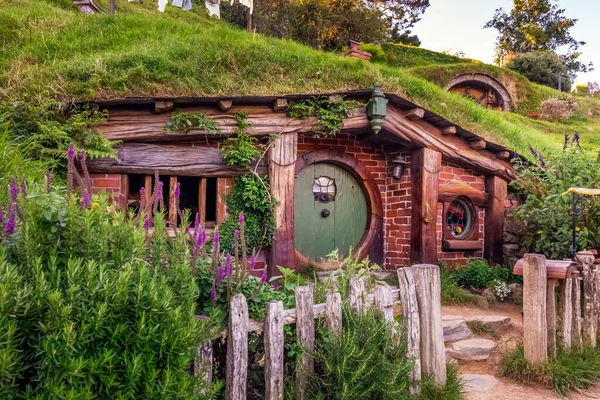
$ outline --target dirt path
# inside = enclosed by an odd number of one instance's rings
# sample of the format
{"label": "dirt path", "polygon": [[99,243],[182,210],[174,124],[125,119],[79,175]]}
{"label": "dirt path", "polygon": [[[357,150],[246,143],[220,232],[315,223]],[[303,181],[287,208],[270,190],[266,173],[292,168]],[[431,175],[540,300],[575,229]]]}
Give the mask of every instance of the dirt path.
{"label": "dirt path", "polygon": [[[498,366],[501,358],[504,353],[513,349],[522,339],[523,332],[521,310],[520,306],[500,303],[489,309],[485,309],[474,306],[444,306],[442,310],[443,316],[454,315],[467,317],[479,315],[506,316],[510,317],[513,325],[504,332],[499,332],[501,336],[498,346],[490,358],[485,361],[476,361],[459,364],[458,369],[461,374],[479,374],[492,375],[498,379],[500,383],[488,392],[481,392],[467,391],[466,400],[535,400],[560,399],[553,391],[539,384],[521,384],[515,381],[498,376]],[[569,398],[575,400],[600,399],[600,385],[598,385],[583,393],[573,392]]]}

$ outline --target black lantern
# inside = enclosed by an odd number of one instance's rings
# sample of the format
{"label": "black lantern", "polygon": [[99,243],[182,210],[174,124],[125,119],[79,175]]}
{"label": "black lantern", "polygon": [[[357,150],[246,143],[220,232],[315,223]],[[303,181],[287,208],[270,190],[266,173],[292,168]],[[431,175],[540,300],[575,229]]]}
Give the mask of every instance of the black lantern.
{"label": "black lantern", "polygon": [[383,120],[387,113],[387,105],[388,101],[383,93],[380,89],[380,84],[376,83],[372,96],[367,106],[367,115],[370,121],[372,130],[376,135],[382,128],[383,124]]}
{"label": "black lantern", "polygon": [[393,167],[392,171],[392,175],[393,179],[397,180],[401,179],[405,165],[408,164],[408,163],[403,156],[398,156],[392,160],[392,165]]}

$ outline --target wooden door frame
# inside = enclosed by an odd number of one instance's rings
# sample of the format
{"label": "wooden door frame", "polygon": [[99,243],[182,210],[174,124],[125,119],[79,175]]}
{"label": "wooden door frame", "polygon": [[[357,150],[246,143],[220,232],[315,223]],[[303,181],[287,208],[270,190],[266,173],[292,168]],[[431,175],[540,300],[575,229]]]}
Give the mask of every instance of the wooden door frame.
{"label": "wooden door frame", "polygon": [[[306,153],[298,157],[295,164],[295,174],[296,176],[305,168],[310,165],[318,163],[326,163],[335,165],[342,168],[348,172],[357,180],[365,196],[367,207],[367,225],[356,249],[354,250],[353,255],[359,253],[364,256],[368,256],[373,262],[381,264],[383,261],[383,206],[381,194],[379,188],[367,167],[351,155],[341,152],[333,150],[318,150]],[[311,262],[296,249],[295,252],[298,265],[307,265],[311,264],[321,269],[335,269],[339,266],[325,263],[319,263]]]}

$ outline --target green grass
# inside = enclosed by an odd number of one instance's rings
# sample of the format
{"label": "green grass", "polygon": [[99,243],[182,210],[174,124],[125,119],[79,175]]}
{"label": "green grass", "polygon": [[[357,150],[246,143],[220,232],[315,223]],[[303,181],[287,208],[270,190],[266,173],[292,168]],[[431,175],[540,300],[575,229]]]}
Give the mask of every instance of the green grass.
{"label": "green grass", "polygon": [[440,267],[441,289],[441,301],[443,305],[452,305],[471,304],[476,302],[477,297],[459,286],[456,281],[455,278],[451,272],[447,271],[445,267]]}
{"label": "green grass", "polygon": [[471,330],[473,334],[481,336],[489,336],[497,340],[500,336],[497,330],[487,325],[481,321],[477,320],[466,321],[467,326]]}
{"label": "green grass", "polygon": [[446,386],[442,389],[438,389],[433,383],[432,379],[424,379],[421,384],[421,393],[417,398],[420,400],[460,400],[464,399],[465,395],[462,381],[455,366],[448,364],[447,367],[447,379]]}
{"label": "green grass", "polygon": [[[202,96],[269,95],[300,93],[319,93],[369,88],[379,81],[385,91],[398,94],[496,143],[504,145],[524,155],[530,145],[556,150],[562,148],[563,133],[579,132],[583,143],[594,149],[600,147],[600,119],[596,116],[589,118],[581,113],[568,124],[554,124],[533,120],[523,115],[487,110],[470,101],[446,92],[437,83],[445,72],[488,67],[482,64],[468,63],[429,66],[430,70],[402,69],[395,66],[374,64],[312,49],[291,41],[267,38],[238,29],[222,21],[210,20],[200,4],[189,13],[169,6],[164,14],[155,11],[156,3],[119,2],[116,15],[89,15],[75,11],[68,0],[0,0],[0,100],[22,100],[39,102],[50,97],[61,101],[102,99],[137,96]],[[452,56],[412,49],[415,53],[410,64],[453,62]],[[540,93],[531,95],[536,101],[559,93],[549,89],[539,89]],[[100,4],[106,8],[107,0],[101,0]],[[395,65],[406,67],[400,60]]]}
{"label": "green grass", "polygon": [[566,352],[559,349],[557,358],[537,367],[530,366],[525,359],[522,345],[513,352],[504,357],[500,366],[501,373],[505,376],[526,383],[536,382],[543,384],[552,389],[560,396],[568,396],[570,391],[588,389],[600,380],[600,349],[586,349],[580,352]]}
{"label": "green grass", "polygon": [[430,65],[438,65],[464,63],[470,63],[474,62],[473,60],[462,58],[433,51],[422,48],[390,43],[383,43],[382,47],[386,54],[387,58],[387,63],[391,66],[402,68],[409,68]]}

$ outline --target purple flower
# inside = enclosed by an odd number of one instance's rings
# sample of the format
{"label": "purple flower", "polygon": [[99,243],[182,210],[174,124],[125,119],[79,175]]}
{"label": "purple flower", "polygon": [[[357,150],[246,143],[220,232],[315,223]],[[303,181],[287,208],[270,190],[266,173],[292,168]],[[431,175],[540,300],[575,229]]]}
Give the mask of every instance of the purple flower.
{"label": "purple flower", "polygon": [[219,229],[215,229],[213,237],[213,242],[214,244],[218,244],[220,240],[220,236],[218,230]]}
{"label": "purple flower", "polygon": [[122,202],[126,199],[125,198],[124,194],[120,193],[119,192],[118,197],[119,201]]}
{"label": "purple flower", "polygon": [[4,220],[2,208],[2,206],[0,203],[0,225]]}
{"label": "purple flower", "polygon": [[74,143],[70,143],[67,153],[68,160],[71,162],[74,160],[75,154],[75,150],[73,144]]}
{"label": "purple flower", "polygon": [[19,189],[17,185],[16,179],[14,176],[11,181],[11,184],[9,192],[10,193],[12,202],[16,202],[19,191]]}
{"label": "purple flower", "polygon": [[45,174],[46,177],[47,191],[49,193],[51,189],[51,175],[49,170],[47,170]]}
{"label": "purple flower", "polygon": [[579,144],[579,139],[580,137],[578,133],[574,133],[576,134],[573,136],[572,144],[573,143]]}
{"label": "purple flower", "polygon": [[191,228],[188,226],[186,226],[185,229],[185,234],[187,235],[189,233]]}
{"label": "purple flower", "polygon": [[216,288],[214,284],[213,284],[210,295],[211,299],[213,302],[216,301],[217,297]]}
{"label": "purple flower", "polygon": [[85,154],[83,150],[81,152],[80,150],[79,157],[81,161],[85,161]]}
{"label": "purple flower", "polygon": [[164,185],[162,181],[159,181],[157,188],[157,198],[162,198],[163,196],[163,185]]}
{"label": "purple flower", "polygon": [[198,232],[199,226],[199,215],[200,214],[196,213],[194,224],[194,228],[196,232],[197,233],[198,233],[197,230]]}
{"label": "purple flower", "polygon": [[593,112],[590,110],[589,110],[587,115],[590,117],[594,116],[593,115]]}
{"label": "purple flower", "polygon": [[181,191],[180,193],[180,183],[178,182],[174,191],[174,195],[176,199],[179,199]]}
{"label": "purple flower", "polygon": [[140,190],[140,192],[139,192],[141,197],[143,198],[146,195],[146,191],[144,187],[143,186]]}
{"label": "purple flower", "polygon": [[218,268],[217,273],[217,283],[219,283],[225,278],[226,274],[226,267],[224,266],[222,266]]}
{"label": "purple flower", "polygon": [[564,136],[563,152],[564,151],[565,151],[567,147],[568,143],[570,139],[570,135],[567,133],[565,133]]}
{"label": "purple flower", "polygon": [[227,275],[228,276],[232,275],[233,271],[233,263],[231,254],[227,253],[229,254],[226,254],[225,263],[225,271]]}
{"label": "purple flower", "polygon": [[144,224],[144,228],[147,232],[150,228],[151,224],[150,218],[148,214],[145,215]]}
{"label": "purple flower", "polygon": [[201,229],[197,239],[197,242],[198,246],[202,246],[206,241],[206,231],[203,229]]}
{"label": "purple flower", "polygon": [[27,194],[27,189],[25,177],[23,175],[21,183],[21,192],[26,198]]}
{"label": "purple flower", "polygon": [[84,209],[88,209],[90,207],[91,201],[89,193],[87,189],[84,189],[81,201],[81,204]]}
{"label": "purple flower", "polygon": [[16,226],[16,212],[15,207],[13,207],[9,214],[5,227],[4,232],[7,236],[9,236],[13,234],[15,230]]}
{"label": "purple flower", "polygon": [[235,230],[234,233],[234,237],[237,237],[235,238],[239,237],[240,233],[240,230]]}
{"label": "purple flower", "polygon": [[239,223],[242,224],[245,222],[245,218],[244,217],[243,212],[240,212],[239,219]]}
{"label": "purple flower", "polygon": [[253,270],[254,270],[256,263],[256,256],[253,254],[250,259],[249,261],[250,269]]}
{"label": "purple flower", "polygon": [[264,269],[261,277],[261,284],[265,284],[267,281],[267,271],[268,270]]}

